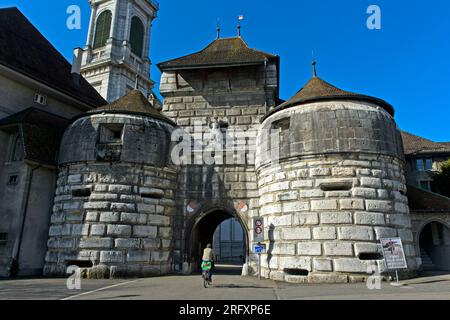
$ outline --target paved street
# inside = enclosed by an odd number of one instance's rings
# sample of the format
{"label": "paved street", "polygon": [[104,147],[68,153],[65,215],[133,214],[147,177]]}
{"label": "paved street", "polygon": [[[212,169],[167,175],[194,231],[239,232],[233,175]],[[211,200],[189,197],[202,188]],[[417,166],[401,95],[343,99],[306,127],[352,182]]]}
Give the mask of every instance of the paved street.
{"label": "paved street", "polygon": [[302,299],[325,300],[347,299],[368,300],[387,299],[414,300],[419,299],[450,300],[450,276],[428,278],[419,280],[412,280],[409,285],[397,287],[383,282],[381,290],[368,290],[365,284],[333,284],[301,285],[281,283],[236,275],[228,271],[215,276],[213,288],[203,289],[201,275],[185,276],[172,276],[153,278],[129,280],[82,280],[82,290],[68,290],[66,286],[66,279],[36,279],[0,280],[0,300],[10,299],[81,300],[181,300],[185,299],[196,300],[292,300]]}

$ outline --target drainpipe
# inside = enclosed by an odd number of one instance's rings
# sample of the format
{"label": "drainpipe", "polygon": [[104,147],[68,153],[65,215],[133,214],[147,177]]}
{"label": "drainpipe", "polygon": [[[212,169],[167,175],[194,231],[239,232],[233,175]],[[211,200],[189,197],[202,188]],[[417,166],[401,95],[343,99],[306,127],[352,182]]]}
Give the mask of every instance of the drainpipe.
{"label": "drainpipe", "polygon": [[26,221],[28,206],[29,198],[30,196],[33,177],[34,172],[38,169],[42,167],[41,165],[37,165],[37,166],[33,168],[28,172],[28,176],[27,183],[25,190],[25,195],[23,208],[21,214],[22,218],[19,236],[19,240],[17,248],[13,254],[12,261],[10,267],[10,276],[16,276],[19,271],[19,259],[22,243],[24,230]]}

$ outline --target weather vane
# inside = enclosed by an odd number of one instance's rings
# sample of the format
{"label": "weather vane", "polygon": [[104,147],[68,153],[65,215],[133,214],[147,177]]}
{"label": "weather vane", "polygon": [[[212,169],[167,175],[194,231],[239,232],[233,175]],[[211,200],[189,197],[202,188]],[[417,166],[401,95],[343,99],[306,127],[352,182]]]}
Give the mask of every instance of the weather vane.
{"label": "weather vane", "polygon": [[245,20],[244,19],[244,15],[239,15],[238,18],[238,37],[241,37],[241,21]]}
{"label": "weather vane", "polygon": [[313,73],[313,77],[317,77],[317,72],[316,68],[317,62],[315,58],[314,51],[313,49],[312,52],[312,61]]}

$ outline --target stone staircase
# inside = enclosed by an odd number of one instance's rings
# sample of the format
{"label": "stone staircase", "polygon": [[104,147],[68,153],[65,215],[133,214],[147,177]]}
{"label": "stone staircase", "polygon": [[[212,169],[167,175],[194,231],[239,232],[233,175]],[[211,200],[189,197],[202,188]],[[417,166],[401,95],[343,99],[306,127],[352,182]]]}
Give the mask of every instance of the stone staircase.
{"label": "stone staircase", "polygon": [[425,271],[430,271],[437,270],[437,269],[427,252],[426,253],[423,249],[421,252],[422,266],[422,270]]}

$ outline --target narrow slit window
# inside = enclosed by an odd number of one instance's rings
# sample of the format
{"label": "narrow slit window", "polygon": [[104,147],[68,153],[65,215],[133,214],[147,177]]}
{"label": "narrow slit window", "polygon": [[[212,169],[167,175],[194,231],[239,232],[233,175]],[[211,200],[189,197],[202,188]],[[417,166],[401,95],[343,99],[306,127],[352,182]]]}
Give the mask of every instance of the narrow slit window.
{"label": "narrow slit window", "polygon": [[274,130],[278,130],[282,132],[290,129],[290,118],[285,118],[278,120],[273,123],[272,125],[272,129]]}
{"label": "narrow slit window", "polygon": [[82,260],[67,260],[66,262],[66,266],[76,266],[80,268],[89,268],[93,267],[93,263],[92,261]]}
{"label": "narrow slit window", "polygon": [[162,199],[164,196],[164,190],[160,189],[152,188],[143,188],[140,190],[140,194],[142,198],[158,199]]}
{"label": "narrow slit window", "polygon": [[72,196],[75,197],[89,197],[91,194],[91,189],[89,188],[80,188],[78,189],[73,189],[72,192]]}
{"label": "narrow slit window", "polygon": [[365,261],[382,260],[383,258],[382,254],[377,252],[366,252],[364,253],[360,253],[358,256],[359,260]]}
{"label": "narrow slit window", "polygon": [[309,271],[305,269],[284,269],[284,271],[287,275],[298,276],[307,276],[309,275]]}
{"label": "narrow slit window", "polygon": [[353,185],[353,183],[351,182],[337,182],[333,183],[324,183],[320,185],[321,190],[326,191],[348,191],[352,189]]}

